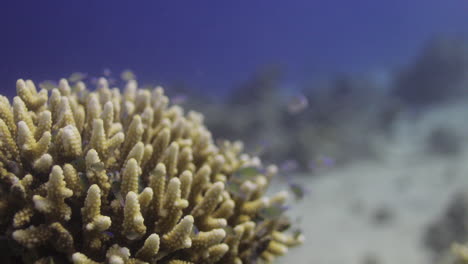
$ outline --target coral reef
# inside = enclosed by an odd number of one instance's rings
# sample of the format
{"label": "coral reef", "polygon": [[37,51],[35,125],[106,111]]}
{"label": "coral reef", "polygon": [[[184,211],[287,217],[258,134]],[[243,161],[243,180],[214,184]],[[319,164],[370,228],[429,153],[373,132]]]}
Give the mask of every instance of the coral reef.
{"label": "coral reef", "polygon": [[[302,155],[298,155],[295,160],[301,160],[301,156],[312,158],[322,155],[333,157],[337,164],[343,164],[362,159],[372,159],[379,158],[380,148],[377,144],[381,137],[387,135],[393,122],[398,116],[400,110],[387,93],[380,83],[368,76],[355,76],[343,74],[317,85],[306,93],[309,100],[309,108],[302,113],[303,122],[296,122],[297,140],[296,147]],[[364,133],[368,137],[361,137]]]}
{"label": "coral reef", "polygon": [[[191,102],[200,101],[191,108],[200,109],[207,118],[207,125],[213,133],[220,135],[229,139],[238,138],[246,142],[248,152],[258,152],[263,149],[262,159],[278,163],[287,160],[294,160],[301,171],[317,172],[323,157],[331,158],[337,166],[345,165],[356,161],[381,158],[382,149],[380,145],[382,141],[391,139],[401,119],[414,118],[418,120],[426,110],[430,111],[436,107],[445,107],[455,102],[463,102],[468,96],[466,88],[468,83],[468,42],[465,38],[439,36],[430,41],[404,65],[397,68],[389,67],[366,73],[335,73],[324,76],[311,72],[309,81],[302,83],[289,83],[286,72],[280,66],[268,65],[254,73],[222,102],[218,99],[209,101],[203,93],[203,98],[193,93]],[[462,140],[464,136],[454,134],[443,127],[427,137],[428,151],[443,155],[455,155],[461,150],[457,150],[457,141]],[[299,107],[301,100],[292,100],[299,95],[308,100],[307,107],[297,112],[289,110],[290,106]],[[230,122],[225,122],[225,115],[230,115]],[[250,133],[253,129],[258,133]]]}
{"label": "coral reef", "polygon": [[452,257],[449,255],[451,245],[454,243],[460,243],[468,239],[468,228],[466,224],[468,219],[468,196],[464,191],[459,193],[455,194],[442,217],[433,223],[428,227],[424,237],[424,244],[432,252],[433,263],[449,263],[444,259]]}
{"label": "coral reef", "polygon": [[[212,102],[205,102],[193,107],[201,110],[207,117],[207,126],[216,134],[229,138],[240,138],[251,147],[246,150],[255,153],[261,152],[262,159],[278,163],[287,160],[294,160],[301,171],[318,172],[323,159],[334,160],[336,165],[342,165],[361,159],[377,159],[381,148],[376,143],[384,135],[390,134],[392,124],[398,117],[402,109],[400,104],[390,97],[383,84],[369,76],[355,76],[343,74],[324,81],[306,85],[300,92],[287,91],[283,88],[280,68],[268,68],[255,74],[234,92],[226,103]],[[300,107],[301,102],[297,97],[306,99],[309,104],[297,113],[288,108]],[[226,115],[230,116],[231,122],[223,122]],[[259,133],[250,133],[253,129]],[[362,138],[363,134],[370,135]]]}
{"label": "coral reef", "polygon": [[264,197],[271,178],[278,172],[275,166],[263,166],[258,158],[242,153],[243,145],[239,142],[222,141],[215,145],[210,133],[203,124],[203,116],[195,112],[185,113],[178,105],[170,105],[161,87],[150,90],[139,89],[135,80],[128,81],[122,94],[118,88],[110,88],[106,79],[100,78],[95,92],[87,90],[83,81],[71,86],[65,79],[61,80],[55,89],[38,91],[32,81],[17,80],[17,95],[11,102],[5,97],[0,97],[0,251],[1,263],[68,263],[83,264],[106,263],[114,264],[145,263],[269,263],[292,247],[301,243],[304,237],[298,232],[287,233],[290,224],[283,212],[288,195],[283,191],[270,198]]}
{"label": "coral reef", "polygon": [[[228,139],[240,138],[246,145],[247,151],[260,153],[263,160],[268,160],[274,162],[280,162],[290,158],[288,155],[292,147],[291,133],[295,133],[289,127],[285,125],[285,121],[290,117],[283,107],[284,97],[281,93],[281,83],[283,72],[279,66],[274,65],[270,65],[262,68],[252,74],[248,79],[233,90],[225,102],[216,101],[200,103],[193,107],[201,110],[207,117],[207,126],[217,135],[221,135]],[[225,115],[230,115],[230,122],[224,122]],[[249,131],[257,131],[253,134]]]}
{"label": "coral reef", "polygon": [[468,47],[466,39],[458,37],[439,37],[432,40],[412,62],[395,76],[395,86],[392,93],[405,102],[417,106],[429,106],[467,96],[466,90],[466,86],[468,82]]}
{"label": "coral reef", "polygon": [[439,264],[468,264],[468,244],[465,243],[468,239],[468,228],[467,224],[468,218],[468,195],[465,191],[461,191],[456,193],[452,199],[442,217],[428,227],[424,239],[425,246],[431,250],[432,258],[432,263]]}

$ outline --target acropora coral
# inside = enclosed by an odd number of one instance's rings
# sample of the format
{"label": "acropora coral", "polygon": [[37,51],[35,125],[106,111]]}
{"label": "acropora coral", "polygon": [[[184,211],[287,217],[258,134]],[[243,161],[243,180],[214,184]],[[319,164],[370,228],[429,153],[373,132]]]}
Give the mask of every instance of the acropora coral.
{"label": "acropora coral", "polygon": [[271,179],[277,172],[275,165],[263,166],[258,158],[242,152],[242,143],[225,141],[215,144],[211,134],[204,125],[202,115],[192,111],[185,114],[181,106],[171,105],[161,86],[151,90],[139,89],[135,80],[128,81],[122,94],[118,88],[110,88],[106,78],[99,78],[95,91],[88,90],[82,81],[71,85],[63,78],[54,89],[38,91],[32,81],[19,79],[16,84],[17,96],[11,101],[0,95],[0,259],[2,263],[67,263],[84,264],[107,263],[111,264],[152,263],[186,264],[193,263],[269,263],[292,247],[301,243],[304,237],[296,232],[288,232],[290,224],[282,210],[288,193],[282,192],[269,198],[264,196]]}
{"label": "acropora coral", "polygon": [[456,243],[455,243],[453,244],[452,245],[451,250],[456,259],[451,263],[456,264],[468,264],[468,246]]}

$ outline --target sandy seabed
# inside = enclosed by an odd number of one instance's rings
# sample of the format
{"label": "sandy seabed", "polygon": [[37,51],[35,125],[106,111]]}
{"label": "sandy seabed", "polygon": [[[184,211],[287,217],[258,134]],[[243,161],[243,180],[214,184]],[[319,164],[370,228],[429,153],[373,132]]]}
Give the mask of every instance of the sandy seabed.
{"label": "sandy seabed", "polygon": [[[424,151],[424,139],[431,127],[443,125],[448,126],[459,132],[468,134],[468,104],[446,106],[432,111],[416,122],[405,120],[401,121],[394,132],[392,139],[382,140],[380,160],[357,162],[345,167],[331,169],[313,177],[303,174],[294,176],[294,180],[310,191],[301,202],[293,204],[290,213],[293,219],[300,218],[300,225],[307,241],[301,247],[293,249],[285,256],[279,259],[277,263],[346,264],[426,264],[431,263],[429,250],[424,246],[424,235],[429,225],[441,217],[455,193],[468,189],[468,151],[463,151],[455,156],[435,156]],[[272,192],[286,187],[285,181],[278,179],[273,183]],[[465,138],[459,143],[468,146]]]}

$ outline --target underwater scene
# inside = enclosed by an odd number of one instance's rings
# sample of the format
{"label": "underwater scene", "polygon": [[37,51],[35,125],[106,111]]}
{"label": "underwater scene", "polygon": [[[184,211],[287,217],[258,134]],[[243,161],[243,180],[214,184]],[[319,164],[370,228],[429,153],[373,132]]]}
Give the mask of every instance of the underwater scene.
{"label": "underwater scene", "polygon": [[0,7],[0,263],[11,264],[265,264],[269,263],[332,264],[468,264],[468,1],[462,0],[326,0],[221,0],[126,1],[120,0],[42,1],[4,1]]}

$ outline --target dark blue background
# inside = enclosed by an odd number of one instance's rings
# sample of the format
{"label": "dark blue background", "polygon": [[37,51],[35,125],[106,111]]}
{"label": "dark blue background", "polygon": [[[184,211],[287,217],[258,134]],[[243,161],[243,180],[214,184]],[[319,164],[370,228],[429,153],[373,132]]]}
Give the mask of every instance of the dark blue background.
{"label": "dark blue background", "polygon": [[0,10],[0,90],[13,89],[16,78],[31,78],[36,81],[61,78],[77,71],[98,75],[106,67],[118,72],[127,68],[131,69],[144,81],[156,80],[165,83],[182,80],[195,86],[224,91],[247,78],[249,74],[262,65],[274,63],[284,64],[291,82],[300,82],[321,73],[336,72],[361,72],[401,64],[416,52],[426,40],[438,34],[466,34],[468,30],[468,1],[464,0],[227,0],[108,1],[96,0],[24,1],[18,0],[2,0]]}

